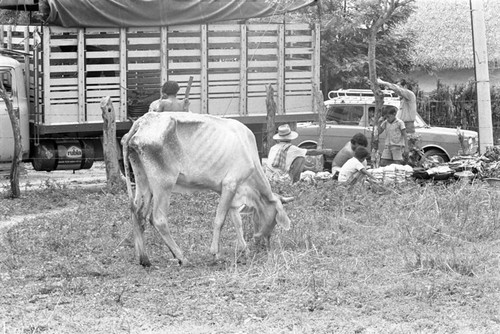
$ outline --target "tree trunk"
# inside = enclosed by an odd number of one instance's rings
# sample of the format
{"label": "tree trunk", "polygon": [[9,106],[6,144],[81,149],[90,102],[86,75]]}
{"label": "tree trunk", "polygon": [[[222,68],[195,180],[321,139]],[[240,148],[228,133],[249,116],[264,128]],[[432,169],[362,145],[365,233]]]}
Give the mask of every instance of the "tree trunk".
{"label": "tree trunk", "polygon": [[102,98],[101,105],[103,121],[103,149],[107,181],[107,186],[112,189],[123,186],[123,180],[120,173],[116,140],[116,127],[114,107],[113,107],[110,96]]}
{"label": "tree trunk", "polygon": [[[318,106],[317,105],[318,110],[319,130],[319,136],[318,140],[317,149],[323,149],[324,138],[324,134],[326,129],[326,108],[324,104],[324,100],[323,95],[317,85],[313,83],[313,91],[316,95],[316,99]],[[324,161],[323,155],[319,155],[316,160],[316,171],[321,172],[323,171]]]}
{"label": "tree trunk", "polygon": [[267,114],[266,121],[267,125],[266,134],[267,134],[264,148],[264,155],[267,157],[269,153],[269,149],[270,149],[274,141],[273,137],[276,131],[275,126],[275,119],[276,111],[277,107],[274,98],[274,90],[271,84],[266,86],[266,104]]}
{"label": "tree trunk", "polygon": [[22,158],[22,151],[21,134],[20,125],[19,114],[13,110],[12,104],[10,100],[6,94],[3,84],[0,88],[0,96],[5,102],[11,123],[12,128],[13,132],[14,142],[14,151],[11,168],[10,174],[11,198],[17,198],[20,196],[19,173],[20,175],[20,165]]}
{"label": "tree trunk", "polygon": [[383,108],[384,98],[383,94],[377,82],[376,54],[377,33],[380,27],[377,21],[371,28],[368,44],[368,53],[369,75],[370,82],[371,88],[374,94],[375,100],[375,108],[374,123],[371,138],[372,163],[374,164],[374,167],[378,167],[378,156],[379,136],[377,128],[379,117],[380,119],[382,108]]}

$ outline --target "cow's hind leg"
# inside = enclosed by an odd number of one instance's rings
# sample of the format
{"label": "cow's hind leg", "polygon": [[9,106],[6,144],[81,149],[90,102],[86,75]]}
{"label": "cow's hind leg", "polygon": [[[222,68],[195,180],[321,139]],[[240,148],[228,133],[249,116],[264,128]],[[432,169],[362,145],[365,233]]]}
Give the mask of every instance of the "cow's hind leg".
{"label": "cow's hind leg", "polygon": [[146,222],[148,222],[150,217],[151,203],[151,193],[146,191],[142,193],[138,191],[136,195],[136,199],[132,205],[131,213],[134,236],[135,249],[139,257],[139,261],[142,266],[146,267],[150,267],[151,265],[145,249],[144,240],[144,231]]}
{"label": "cow's hind leg", "polygon": [[174,183],[172,183],[167,186],[166,185],[162,185],[159,190],[154,192],[153,206],[152,219],[153,225],[159,233],[167,245],[173,255],[179,262],[179,264],[186,265],[188,264],[187,260],[184,257],[182,252],[180,248],[173,239],[169,231],[167,213],[169,208],[171,191],[173,187]]}

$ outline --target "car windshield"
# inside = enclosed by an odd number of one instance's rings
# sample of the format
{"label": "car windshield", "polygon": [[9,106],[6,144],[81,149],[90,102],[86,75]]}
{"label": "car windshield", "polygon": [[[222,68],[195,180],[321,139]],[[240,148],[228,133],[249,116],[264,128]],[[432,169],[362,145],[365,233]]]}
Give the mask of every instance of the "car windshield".
{"label": "car windshield", "polygon": [[327,111],[326,118],[327,122],[335,124],[352,125],[358,125],[363,116],[364,110],[363,106],[357,105],[331,105],[327,107]]}
{"label": "car windshield", "polygon": [[428,127],[427,123],[425,122],[419,114],[418,113],[415,121],[415,127],[423,128],[424,127]]}

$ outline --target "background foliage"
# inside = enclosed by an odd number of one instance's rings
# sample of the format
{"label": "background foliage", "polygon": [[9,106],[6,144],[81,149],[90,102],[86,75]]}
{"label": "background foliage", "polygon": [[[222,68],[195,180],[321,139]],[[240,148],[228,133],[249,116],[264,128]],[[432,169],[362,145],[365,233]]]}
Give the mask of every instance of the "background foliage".
{"label": "background foliage", "polygon": [[[437,88],[429,94],[425,94],[416,87],[414,89],[417,94],[418,110],[420,114],[428,124],[435,126],[452,127],[458,127],[465,129],[478,131],[477,99],[476,90],[476,86],[473,80],[469,80],[468,82],[451,86],[446,85],[439,82]],[[493,128],[495,143],[500,137],[500,87],[493,85],[490,88],[491,108],[492,112]]]}

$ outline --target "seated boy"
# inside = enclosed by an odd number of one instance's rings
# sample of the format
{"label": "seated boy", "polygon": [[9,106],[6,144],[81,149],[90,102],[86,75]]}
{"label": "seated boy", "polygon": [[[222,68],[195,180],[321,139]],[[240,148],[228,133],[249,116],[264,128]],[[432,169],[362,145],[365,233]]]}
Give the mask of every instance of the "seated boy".
{"label": "seated boy", "polygon": [[189,99],[186,98],[182,101],[177,98],[177,94],[180,88],[177,82],[173,81],[168,81],[163,84],[162,89],[162,94],[161,99],[152,102],[150,106],[149,111],[159,112],[172,111],[189,111]]}
{"label": "seated boy", "polygon": [[367,148],[362,146],[358,146],[354,152],[354,157],[349,159],[342,167],[339,174],[338,180],[340,184],[349,185],[353,185],[359,181],[367,177],[377,183],[377,180],[366,169],[363,163],[370,154]]}
{"label": "seated boy", "polygon": [[[339,172],[342,167],[350,158],[354,157],[354,153],[357,147],[361,146],[366,148],[368,145],[368,140],[365,135],[361,133],[357,133],[352,137],[350,141],[346,143],[344,147],[337,153],[332,162],[332,173],[334,176],[334,178],[337,178]],[[366,167],[366,161],[365,164]]]}

